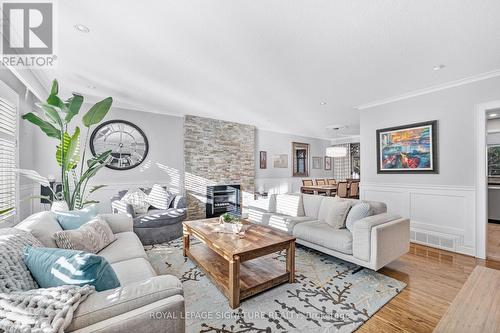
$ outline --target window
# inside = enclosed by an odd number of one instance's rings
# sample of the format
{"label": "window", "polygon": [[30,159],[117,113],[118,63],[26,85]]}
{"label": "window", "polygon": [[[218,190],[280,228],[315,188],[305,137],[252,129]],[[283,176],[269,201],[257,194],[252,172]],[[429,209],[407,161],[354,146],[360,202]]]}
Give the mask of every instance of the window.
{"label": "window", "polygon": [[16,158],[17,118],[17,111],[15,106],[3,98],[0,98],[0,222],[7,220],[16,214],[16,199],[17,195],[16,188],[16,177],[14,170],[16,167]]}

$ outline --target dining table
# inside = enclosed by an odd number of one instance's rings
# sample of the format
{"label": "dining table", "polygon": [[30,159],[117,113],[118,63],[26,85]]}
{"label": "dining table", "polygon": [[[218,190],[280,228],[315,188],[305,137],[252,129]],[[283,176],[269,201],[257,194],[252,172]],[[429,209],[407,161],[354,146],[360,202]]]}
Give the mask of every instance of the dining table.
{"label": "dining table", "polygon": [[316,194],[320,193],[326,193],[327,196],[331,196],[336,193],[337,189],[337,185],[311,185],[307,186],[302,186],[301,189],[301,193],[309,192],[312,191]]}

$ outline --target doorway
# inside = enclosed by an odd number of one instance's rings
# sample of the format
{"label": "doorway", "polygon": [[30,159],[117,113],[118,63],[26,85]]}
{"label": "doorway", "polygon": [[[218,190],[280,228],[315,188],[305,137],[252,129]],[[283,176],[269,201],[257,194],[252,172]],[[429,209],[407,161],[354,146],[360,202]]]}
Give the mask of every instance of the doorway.
{"label": "doorway", "polygon": [[476,106],[476,257],[500,261],[500,100]]}

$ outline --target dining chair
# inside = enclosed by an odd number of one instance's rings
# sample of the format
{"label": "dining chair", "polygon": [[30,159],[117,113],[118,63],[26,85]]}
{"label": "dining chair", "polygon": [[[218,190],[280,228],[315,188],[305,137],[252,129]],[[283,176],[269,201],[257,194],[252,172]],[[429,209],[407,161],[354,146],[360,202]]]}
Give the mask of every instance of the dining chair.
{"label": "dining chair", "polygon": [[336,180],[334,179],[327,179],[327,184],[330,185],[336,185]]}
{"label": "dining chair", "polygon": [[351,182],[349,189],[349,198],[359,199],[359,181],[355,181]]}
{"label": "dining chair", "polygon": [[[316,179],[315,182],[317,186],[326,186],[327,184],[326,180],[324,179]],[[316,191],[318,195],[327,195],[328,192],[325,190],[318,190]]]}
{"label": "dining chair", "polygon": [[[314,183],[312,179],[303,179],[302,181],[302,185],[305,186],[314,186]],[[301,192],[305,194],[314,194],[316,193],[312,190],[305,189],[301,189]]]}
{"label": "dining chair", "polygon": [[327,183],[325,179],[316,179],[315,181],[317,186],[322,186],[327,185]]}
{"label": "dining chair", "polygon": [[348,196],[348,184],[346,181],[342,181],[337,183],[337,196],[343,198],[347,198]]}

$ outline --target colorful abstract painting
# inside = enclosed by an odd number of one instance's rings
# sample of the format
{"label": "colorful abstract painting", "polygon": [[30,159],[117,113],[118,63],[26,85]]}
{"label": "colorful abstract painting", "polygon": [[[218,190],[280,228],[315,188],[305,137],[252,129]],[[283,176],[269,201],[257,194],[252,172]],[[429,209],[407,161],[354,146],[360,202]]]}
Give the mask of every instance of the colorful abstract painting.
{"label": "colorful abstract painting", "polygon": [[436,157],[436,141],[437,121],[415,124],[393,128],[377,130],[378,168],[378,173],[389,172],[437,172]]}

